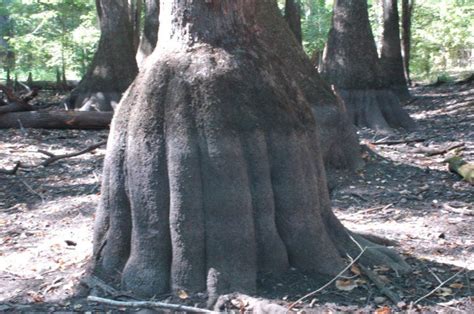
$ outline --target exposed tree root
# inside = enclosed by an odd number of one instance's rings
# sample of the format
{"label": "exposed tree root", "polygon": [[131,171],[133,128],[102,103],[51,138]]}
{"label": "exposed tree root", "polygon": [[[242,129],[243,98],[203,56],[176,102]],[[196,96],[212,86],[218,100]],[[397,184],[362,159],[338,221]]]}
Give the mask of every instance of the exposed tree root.
{"label": "exposed tree root", "polygon": [[119,102],[121,97],[121,93],[117,92],[101,92],[97,91],[79,92],[73,92],[73,93],[68,101],[68,105],[71,109],[75,109],[81,111],[101,111],[105,112],[110,111],[114,111]]}
{"label": "exposed tree root", "polygon": [[415,129],[415,123],[410,117],[407,112],[403,110],[397,97],[389,90],[358,90],[338,89],[338,93],[345,103],[351,121],[358,127],[365,127],[373,129],[381,133],[392,133],[392,129],[403,129],[410,131]]}

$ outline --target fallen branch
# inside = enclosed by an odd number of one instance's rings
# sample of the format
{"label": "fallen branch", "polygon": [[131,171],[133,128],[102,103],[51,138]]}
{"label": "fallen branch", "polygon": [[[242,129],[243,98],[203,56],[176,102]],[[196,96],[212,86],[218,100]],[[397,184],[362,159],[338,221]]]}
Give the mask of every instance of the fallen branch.
{"label": "fallen branch", "polygon": [[454,156],[445,160],[445,162],[448,162],[449,166],[449,170],[458,174],[459,175],[466,181],[473,185],[474,185],[474,163],[468,163],[458,156]]}
{"label": "fallen branch", "polygon": [[107,141],[105,140],[89,146],[82,150],[75,152],[67,154],[56,155],[50,152],[42,150],[37,151],[49,157],[38,164],[24,164],[19,161],[16,162],[14,168],[10,170],[4,169],[0,169],[0,173],[12,175],[16,174],[17,170],[20,168],[28,169],[42,166],[46,167],[55,162],[59,160],[78,156],[90,152],[107,143]]}
{"label": "fallen branch", "polygon": [[449,145],[446,148],[438,149],[427,150],[423,152],[428,156],[434,156],[443,154],[448,153],[448,152],[457,148],[463,147],[466,145],[463,143],[457,143]]}
{"label": "fallen branch", "polygon": [[289,305],[288,310],[293,310],[291,309],[297,305],[297,304],[310,297],[323,290],[334,282],[339,278],[357,262],[362,256],[369,247],[364,247],[361,251],[358,256],[357,256],[339,273],[333,278],[325,284],[316,290],[309,293],[305,295],[299,299]]}
{"label": "fallen branch", "polygon": [[6,96],[7,101],[2,101],[2,105],[0,108],[0,114],[11,112],[24,111],[31,111],[35,109],[31,106],[28,102],[38,95],[38,89],[28,90],[28,93],[23,96],[16,96],[12,89],[3,85],[0,85],[0,90],[3,91]]}
{"label": "fallen branch", "polygon": [[19,128],[20,124],[24,128],[57,129],[108,129],[114,112],[95,112],[73,111],[29,111],[27,112],[11,112],[3,114],[0,114],[0,129],[9,128]]}
{"label": "fallen branch", "polygon": [[415,139],[410,139],[392,140],[386,140],[388,141],[381,140],[383,141],[370,142],[370,144],[375,145],[390,145],[405,144],[410,143],[423,142],[427,140],[424,138],[417,138]]}
{"label": "fallen branch", "polygon": [[21,162],[17,161],[12,169],[8,170],[9,169],[0,169],[0,173],[5,174],[12,175],[16,174],[16,173],[19,168],[21,164]]}
{"label": "fallen branch", "polygon": [[106,139],[103,141],[99,142],[88,147],[80,151],[72,153],[59,155],[56,155],[52,153],[42,150],[38,150],[38,153],[39,152],[48,156],[50,156],[49,157],[38,165],[36,166],[43,166],[45,167],[57,161],[62,159],[74,157],[90,152],[107,143]]}
{"label": "fallen branch", "polygon": [[439,284],[439,285],[432,290],[427,294],[414,301],[413,304],[417,304],[418,303],[424,299],[428,297],[444,286],[447,283],[456,277],[465,270],[463,269],[462,269],[455,274]]}
{"label": "fallen branch", "polygon": [[396,305],[401,301],[398,295],[393,292],[385,286],[385,285],[378,277],[375,273],[368,268],[363,265],[359,263],[359,266],[363,272],[376,286],[380,291],[382,293],[386,296]]}
{"label": "fallen branch", "polygon": [[211,313],[215,314],[219,312],[217,312],[205,309],[194,307],[168,303],[152,301],[128,301],[130,302],[122,301],[118,301],[94,296],[90,296],[86,299],[90,302],[95,302],[114,306],[134,308],[154,308],[167,309],[177,311],[181,311],[197,313]]}

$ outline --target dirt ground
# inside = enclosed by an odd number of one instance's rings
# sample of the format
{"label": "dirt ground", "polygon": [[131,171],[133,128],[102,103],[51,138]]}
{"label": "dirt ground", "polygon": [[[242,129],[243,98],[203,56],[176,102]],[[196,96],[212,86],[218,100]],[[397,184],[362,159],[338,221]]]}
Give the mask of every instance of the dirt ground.
{"label": "dirt ground", "polygon": [[[389,313],[393,311],[448,312],[474,313],[473,283],[474,279],[474,187],[447,170],[445,159],[455,154],[461,155],[464,160],[474,163],[474,87],[472,83],[418,87],[411,91],[417,97],[405,107],[419,125],[418,131],[409,134],[397,133],[387,138],[367,130],[359,130],[366,167],[354,176],[341,175],[331,193],[335,213],[348,228],[354,231],[378,236],[401,252],[414,269],[410,274],[398,275],[383,267],[372,270],[380,281],[401,300],[396,305],[357,267],[352,267],[353,277],[339,279],[333,284],[306,298],[294,308],[305,312],[342,311]],[[91,152],[72,158],[63,159],[49,165],[18,170],[14,175],[0,174],[0,311],[16,312],[21,311],[126,311],[121,307],[108,307],[89,303],[83,298],[74,296],[74,291],[84,274],[87,261],[90,257],[94,213],[99,197],[101,170],[105,149],[105,145]],[[0,130],[0,169],[12,169],[17,161],[34,166],[49,157],[42,150],[56,155],[75,152],[107,138],[108,131],[48,130]],[[283,278],[263,278],[258,294],[286,306],[308,293],[319,289],[324,283],[293,269]],[[203,305],[190,295],[167,296],[168,301]],[[442,154],[437,150],[459,146]]]}

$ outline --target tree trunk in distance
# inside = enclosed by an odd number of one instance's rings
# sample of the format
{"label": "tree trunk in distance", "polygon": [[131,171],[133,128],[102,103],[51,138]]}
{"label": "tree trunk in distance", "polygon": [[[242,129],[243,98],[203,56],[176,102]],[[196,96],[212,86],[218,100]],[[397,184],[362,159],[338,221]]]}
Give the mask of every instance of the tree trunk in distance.
{"label": "tree trunk in distance", "polygon": [[133,41],[133,27],[130,20],[130,8],[127,0],[98,0],[96,1],[101,30],[101,34],[97,50],[86,74],[78,85],[71,94],[69,101],[72,108],[83,111],[112,111],[119,101],[123,92],[126,90],[137,74],[138,70],[135,58],[135,52]]}
{"label": "tree trunk in distance", "polygon": [[113,113],[111,112],[90,112],[68,111],[26,111],[24,112],[15,112],[0,114],[0,129],[11,128],[28,128],[51,129],[105,129],[109,127]]}
{"label": "tree trunk in distance", "polygon": [[403,60],[401,51],[400,28],[397,0],[382,0],[383,8],[383,30],[381,56],[381,63],[382,69],[386,82],[395,94],[399,97],[400,101],[404,102],[410,99],[410,95],[405,77]]}
{"label": "tree trunk in distance", "polygon": [[140,67],[142,67],[146,58],[152,53],[155,48],[157,43],[159,24],[159,0],[145,0],[145,7],[144,28],[137,53],[137,62]]}
{"label": "tree trunk in distance", "polygon": [[393,128],[403,128],[411,131],[415,126],[414,122],[402,108],[396,95],[388,88],[380,67],[375,43],[369,21],[366,1],[336,0],[334,6],[331,31],[330,30],[323,63],[322,73],[329,83],[334,85],[344,102],[351,120],[357,126],[371,128],[381,133],[391,133]]}
{"label": "tree trunk in distance", "polygon": [[285,5],[285,18],[291,30],[300,44],[302,44],[302,39],[301,16],[301,7],[300,0],[286,0]]}
{"label": "tree trunk in distance", "polygon": [[[162,0],[158,42],[168,43],[159,45],[124,96],[113,119],[104,166],[101,200],[96,217],[91,271],[109,284],[119,284],[121,288],[143,298],[179,290],[191,293],[207,291],[211,305],[220,294],[237,291],[251,293],[256,291],[257,277],[283,274],[292,266],[312,274],[335,275],[344,267],[343,255],[361,252],[330,208],[317,123],[338,104],[328,86],[315,74],[307,77],[309,60],[300,48],[283,49],[297,45],[274,0]],[[362,261],[368,265],[387,263],[400,272],[410,268],[396,253],[377,245],[364,253]],[[356,236],[362,246],[373,245]],[[291,51],[299,51],[290,58],[286,58]]]}
{"label": "tree trunk in distance", "polygon": [[414,0],[402,0],[402,34],[401,39],[403,54],[403,60],[405,77],[408,85],[411,85],[410,71],[409,70],[411,43],[411,23],[414,4]]}

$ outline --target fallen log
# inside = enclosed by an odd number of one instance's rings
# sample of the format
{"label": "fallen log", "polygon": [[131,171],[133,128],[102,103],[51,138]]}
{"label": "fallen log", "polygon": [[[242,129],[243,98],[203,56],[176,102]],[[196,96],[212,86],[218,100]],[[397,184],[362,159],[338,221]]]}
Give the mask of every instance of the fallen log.
{"label": "fallen log", "polygon": [[459,156],[455,156],[444,160],[448,163],[448,167],[450,171],[456,173],[460,176],[466,181],[473,185],[474,185],[474,163],[469,163],[465,161],[460,157]]}
{"label": "fallen log", "polygon": [[2,114],[0,114],[0,129],[11,128],[30,128],[53,129],[108,129],[114,112],[95,112],[73,111],[27,111],[23,112],[13,112]]}

